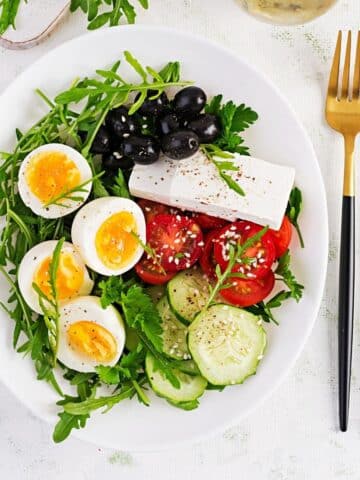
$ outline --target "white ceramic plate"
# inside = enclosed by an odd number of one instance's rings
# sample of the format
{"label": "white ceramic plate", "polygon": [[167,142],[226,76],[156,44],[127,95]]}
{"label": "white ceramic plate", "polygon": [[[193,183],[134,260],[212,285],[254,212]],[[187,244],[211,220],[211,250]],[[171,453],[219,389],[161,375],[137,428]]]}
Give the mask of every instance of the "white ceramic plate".
{"label": "white ceramic plate", "polygon": [[[38,86],[51,97],[66,88],[75,77],[92,75],[95,69],[109,66],[117,60],[123,50],[129,50],[144,63],[158,68],[170,60],[179,60],[182,65],[182,78],[194,81],[212,95],[223,93],[226,98],[249,104],[259,113],[260,119],[245,135],[255,157],[293,166],[296,170],[296,182],[304,193],[304,209],[301,222],[307,248],[300,250],[296,237],[293,242],[294,271],[306,287],[304,296],[300,303],[290,302],[276,312],[281,326],[267,328],[269,336],[268,349],[257,375],[248,379],[243,385],[228,388],[223,392],[206,392],[197,411],[185,412],[169,406],[165,401],[154,397],[151,407],[147,408],[135,401],[125,401],[105,415],[93,414],[85,429],[75,432],[76,436],[100,445],[129,450],[152,450],[194,440],[239,421],[268,396],[286,375],[301,351],[317,316],[326,275],[328,236],[326,200],[323,183],[316,157],[308,136],[285,100],[263,75],[223,48],[204,39],[167,29],[138,26],[130,26],[103,30],[72,40],[46,55],[18,77],[0,98],[0,150],[13,149],[15,141],[14,128],[26,129],[46,112],[46,108],[33,92]],[[19,399],[38,416],[54,425],[56,418],[56,395],[47,384],[36,380],[31,360],[15,353],[11,347],[12,322],[1,312],[0,343],[0,378]],[[2,279],[0,285],[1,297],[6,298],[7,285]]]}

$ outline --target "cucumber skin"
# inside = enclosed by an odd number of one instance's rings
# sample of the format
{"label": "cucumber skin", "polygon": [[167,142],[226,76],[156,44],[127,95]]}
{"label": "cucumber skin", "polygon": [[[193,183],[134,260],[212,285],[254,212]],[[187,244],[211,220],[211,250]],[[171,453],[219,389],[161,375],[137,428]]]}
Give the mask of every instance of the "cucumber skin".
{"label": "cucumber skin", "polygon": [[[179,313],[173,305],[172,301],[171,300],[171,296],[169,290],[169,286],[172,281],[180,274],[187,271],[188,270],[184,270],[177,273],[175,277],[168,282],[166,286],[166,295],[171,309],[174,314],[184,325],[189,326],[196,317],[200,312],[200,311],[195,314],[192,321],[190,321]],[[193,269],[188,269],[191,270]]]}
{"label": "cucumber skin", "polygon": [[190,400],[184,401],[177,401],[171,398],[170,398],[164,394],[159,392],[156,388],[157,387],[154,388],[153,382],[151,379],[151,375],[149,371],[149,365],[148,363],[150,359],[151,355],[151,354],[148,353],[145,360],[145,371],[151,388],[157,396],[164,399],[170,404],[175,407],[185,409],[180,406],[181,405],[179,404],[192,402],[197,400],[203,395],[206,390],[207,384],[208,383],[206,379],[202,378],[204,381],[204,387],[202,391],[194,398]]}
{"label": "cucumber skin", "polygon": [[166,296],[171,310],[176,317],[180,322],[186,326],[189,326],[191,322],[190,322],[176,311],[176,310],[171,302],[168,286],[166,288]]}
{"label": "cucumber skin", "polygon": [[[249,377],[256,375],[259,364],[261,362],[261,358],[255,363],[253,371],[244,377],[239,381],[234,383],[214,384],[211,380],[206,377],[196,361],[193,351],[191,349],[189,342],[189,333],[187,337],[188,347],[192,357],[192,359],[197,366],[199,370],[201,375],[208,381],[208,386],[211,387],[206,389],[211,390],[218,390],[223,391],[221,390],[228,386],[240,385],[244,383]],[[261,326],[258,327],[263,331],[265,341],[262,354],[263,355],[265,354],[267,347],[267,340],[266,333],[265,329]],[[225,303],[216,303],[211,306],[230,306],[229,304]],[[193,325],[197,318],[202,312],[199,312],[195,317],[192,323]],[[211,388],[212,384],[215,388]],[[234,308],[241,308],[232,306]]]}

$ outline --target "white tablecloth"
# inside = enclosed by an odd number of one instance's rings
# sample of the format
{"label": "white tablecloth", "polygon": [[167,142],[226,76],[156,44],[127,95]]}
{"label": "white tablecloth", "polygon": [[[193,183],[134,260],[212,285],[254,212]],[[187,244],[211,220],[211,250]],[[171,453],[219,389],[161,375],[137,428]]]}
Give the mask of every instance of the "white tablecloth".
{"label": "white tablecloth", "polygon": [[[263,71],[284,93],[309,132],[317,153],[327,189],[330,223],[330,247],[328,277],[320,313],[309,342],[287,379],[271,398],[242,423],[216,437],[184,449],[148,454],[105,450],[71,438],[61,445],[52,444],[50,427],[29,413],[4,387],[0,384],[0,477],[13,480],[24,479],[132,479],[202,479],[301,480],[360,479],[359,447],[360,441],[360,322],[355,323],[354,356],[350,430],[346,435],[337,431],[336,334],[337,280],[342,164],[342,147],[340,138],[325,126],[323,115],[324,96],[336,34],[339,28],[359,29],[360,5],[359,0],[340,0],[338,5],[324,17],[309,25],[290,28],[275,27],[255,21],[245,14],[233,0],[150,0],[151,9],[138,17],[141,23],[167,25],[201,34],[225,45]],[[81,13],[69,17],[58,31],[39,47],[23,52],[8,51],[0,48],[0,92],[27,66],[53,47],[84,32],[85,22]]]}

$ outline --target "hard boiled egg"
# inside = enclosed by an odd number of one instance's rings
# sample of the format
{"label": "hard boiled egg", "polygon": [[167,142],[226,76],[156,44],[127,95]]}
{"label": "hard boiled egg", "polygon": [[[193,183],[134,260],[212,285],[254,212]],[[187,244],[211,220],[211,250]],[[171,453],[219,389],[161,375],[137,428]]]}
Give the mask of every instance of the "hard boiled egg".
{"label": "hard boiled egg", "polygon": [[125,328],[120,313],[111,305],[103,310],[99,298],[95,296],[82,296],[69,302],[61,308],[60,313],[59,331],[58,358],[64,365],[79,372],[94,372],[97,365],[113,366],[117,363],[122,353],[125,342]]}
{"label": "hard boiled egg", "polygon": [[105,276],[119,275],[131,269],[141,258],[143,251],[142,244],[146,243],[146,232],[144,215],[139,206],[131,200],[118,197],[103,197],[90,202],[80,209],[73,221],[71,234],[73,243],[79,251],[86,264],[95,271]]}
{"label": "hard boiled egg", "polygon": [[[39,304],[38,295],[32,286],[34,282],[48,298],[52,298],[49,280],[50,276],[49,270],[54,250],[58,242],[50,240],[40,243],[28,251],[23,258],[19,266],[18,275],[18,279],[19,287],[24,299],[31,309],[39,313],[43,313]],[[71,243],[64,242],[61,250],[57,272],[56,284],[59,302],[62,305],[76,296],[89,294],[93,287],[93,282],[90,278],[85,265],[79,253]]]}
{"label": "hard boiled egg", "polygon": [[[36,214],[46,218],[57,218],[67,215],[80,207],[86,200],[90,193],[92,185],[92,172],[86,159],[74,149],[66,145],[60,144],[47,144],[36,149],[27,155],[20,166],[18,183],[19,193],[24,203]],[[76,187],[88,181],[90,182],[82,187],[82,191],[76,191]],[[70,196],[78,198],[70,200]],[[63,198],[66,193],[68,198]]]}

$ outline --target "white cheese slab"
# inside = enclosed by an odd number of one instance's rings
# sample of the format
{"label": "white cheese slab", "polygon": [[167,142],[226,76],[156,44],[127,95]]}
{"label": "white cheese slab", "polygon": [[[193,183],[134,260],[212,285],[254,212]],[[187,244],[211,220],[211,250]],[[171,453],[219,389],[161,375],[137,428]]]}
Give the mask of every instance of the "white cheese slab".
{"label": "white cheese slab", "polygon": [[203,153],[199,152],[192,157],[179,161],[172,160],[164,156],[152,165],[135,165],[129,181],[130,191],[132,195],[188,210],[204,213],[232,221],[239,219],[249,220],[276,229],[280,228],[294,180],[295,172],[293,168],[272,163],[252,157],[235,155],[232,161],[238,167],[238,171],[226,171],[245,191],[245,196],[241,196],[229,187],[221,178],[215,166]]}

